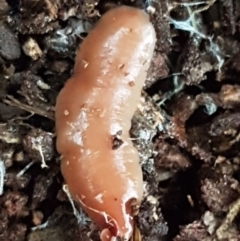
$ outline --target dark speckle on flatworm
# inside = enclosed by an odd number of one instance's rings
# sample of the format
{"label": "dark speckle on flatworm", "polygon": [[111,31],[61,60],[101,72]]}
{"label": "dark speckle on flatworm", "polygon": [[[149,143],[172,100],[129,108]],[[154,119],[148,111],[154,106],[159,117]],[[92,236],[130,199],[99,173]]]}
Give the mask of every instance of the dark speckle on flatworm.
{"label": "dark speckle on flatworm", "polygon": [[112,150],[115,150],[119,148],[123,143],[123,141],[118,137],[120,136],[115,136],[117,135],[113,136],[112,141]]}
{"label": "dark speckle on flatworm", "polygon": [[128,83],[130,87],[133,87],[135,84],[135,82],[133,81],[131,81]]}

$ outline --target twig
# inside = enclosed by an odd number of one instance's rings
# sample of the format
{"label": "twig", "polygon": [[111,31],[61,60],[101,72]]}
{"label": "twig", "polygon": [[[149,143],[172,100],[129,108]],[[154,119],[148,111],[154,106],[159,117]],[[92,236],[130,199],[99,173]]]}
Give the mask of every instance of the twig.
{"label": "twig", "polygon": [[0,197],[3,193],[4,182],[4,178],[6,171],[4,161],[0,159]]}
{"label": "twig", "polygon": [[9,99],[4,99],[3,102],[11,106],[17,107],[31,113],[40,115],[41,116],[45,117],[52,120],[55,120],[53,112],[48,112],[44,110],[22,103],[13,97],[14,96],[7,95],[7,98]]}
{"label": "twig", "polygon": [[239,212],[240,210],[240,197],[238,200],[233,203],[230,207],[227,215],[224,221],[218,229],[217,228],[216,234],[219,240],[221,240],[227,238],[229,241],[228,236],[229,233],[227,231],[230,225],[233,221]]}

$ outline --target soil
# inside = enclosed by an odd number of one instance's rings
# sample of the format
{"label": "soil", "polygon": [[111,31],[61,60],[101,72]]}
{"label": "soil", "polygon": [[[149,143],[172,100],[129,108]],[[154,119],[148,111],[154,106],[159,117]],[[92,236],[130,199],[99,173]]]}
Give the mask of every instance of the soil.
{"label": "soil", "polygon": [[[0,0],[0,241],[82,241],[99,241],[98,229],[81,209],[68,198],[59,167],[59,156],[55,148],[54,111],[55,101],[59,91],[71,74],[77,47],[104,12],[117,5],[124,4],[147,10],[157,32],[157,42],[154,55],[140,102],[139,107],[132,120],[131,135],[139,152],[144,176],[144,198],[136,222],[143,241],[229,241],[240,240],[240,104],[240,2],[235,0],[179,1],[174,2],[163,0],[121,0],[117,1],[99,0]],[[133,239],[140,240],[137,234]]]}

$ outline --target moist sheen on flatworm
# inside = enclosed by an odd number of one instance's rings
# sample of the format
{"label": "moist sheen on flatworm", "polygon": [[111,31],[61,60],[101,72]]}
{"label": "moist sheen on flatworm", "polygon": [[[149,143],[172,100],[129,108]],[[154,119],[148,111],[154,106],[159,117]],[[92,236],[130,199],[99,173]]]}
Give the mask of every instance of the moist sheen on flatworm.
{"label": "moist sheen on flatworm", "polygon": [[141,203],[143,187],[142,171],[139,162],[139,156],[129,136],[131,121],[138,104],[148,68],[153,54],[155,43],[155,32],[147,14],[141,10],[130,7],[122,6],[110,10],[102,16],[94,28],[81,44],[75,60],[74,73],[59,94],[56,105],[56,119],[57,149],[61,156],[61,170],[66,183],[72,196],[81,206],[101,229],[101,239],[105,241],[113,239],[118,236],[128,240],[132,234],[133,226],[133,212]]}

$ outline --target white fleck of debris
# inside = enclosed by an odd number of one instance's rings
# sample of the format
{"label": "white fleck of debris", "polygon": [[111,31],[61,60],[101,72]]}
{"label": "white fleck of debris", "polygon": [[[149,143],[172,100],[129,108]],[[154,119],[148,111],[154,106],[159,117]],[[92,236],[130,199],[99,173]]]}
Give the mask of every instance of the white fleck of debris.
{"label": "white fleck of debris", "polygon": [[84,68],[87,68],[89,64],[90,63],[84,60],[82,60],[83,64],[84,64]]}
{"label": "white fleck of debris", "polygon": [[22,176],[26,171],[27,170],[34,164],[34,161],[31,162],[27,165],[18,173],[16,177],[18,178]]}
{"label": "white fleck of debris", "polygon": [[48,84],[44,82],[40,79],[37,81],[37,86],[43,90],[49,90],[51,88]]}
{"label": "white fleck of debris", "polygon": [[213,23],[213,27],[216,29],[220,29],[221,25],[219,21],[214,21]]}
{"label": "white fleck of debris", "polygon": [[156,220],[154,221],[158,221],[159,218],[157,214],[156,213],[155,211],[153,214],[153,218]]}
{"label": "white fleck of debris", "polygon": [[75,133],[74,133],[72,137],[72,139],[74,142],[75,143],[80,146],[83,146],[82,132],[80,131]]}
{"label": "white fleck of debris", "polygon": [[39,46],[37,42],[34,39],[30,38],[24,43],[23,47],[22,47],[25,54],[30,57],[34,60],[36,60],[42,56],[42,51]]}
{"label": "white fleck of debris", "polygon": [[4,182],[4,178],[6,171],[4,161],[0,160],[0,195],[4,194],[3,193]]}
{"label": "white fleck of debris", "polygon": [[191,195],[187,195],[187,199],[189,203],[191,206],[192,207],[194,207],[194,202]]}
{"label": "white fleck of debris", "polygon": [[225,160],[226,162],[226,158],[223,156],[218,156],[215,161],[215,165],[223,163]]}
{"label": "white fleck of debris", "polygon": [[147,201],[152,204],[155,205],[156,205],[158,201],[154,196],[150,195],[147,197]]}
{"label": "white fleck of debris", "polygon": [[46,228],[48,225],[48,221],[46,221],[46,222],[42,224],[31,228],[32,231],[34,231]]}
{"label": "white fleck of debris", "polygon": [[64,110],[64,115],[67,116],[69,115],[69,111],[68,110]]}
{"label": "white fleck of debris", "polygon": [[156,10],[153,6],[148,6],[147,9],[146,9],[149,14],[153,14],[157,11]]}
{"label": "white fleck of debris", "polygon": [[102,110],[104,111],[101,111],[99,116],[102,118],[104,117],[106,113],[106,109]]}
{"label": "white fleck of debris", "polygon": [[17,152],[15,155],[14,159],[15,161],[20,162],[24,160],[24,155],[23,151],[19,151],[21,152]]}
{"label": "white fleck of debris", "polygon": [[157,179],[160,183],[161,182],[165,181],[171,178],[171,176],[172,178],[174,174],[175,173],[167,170],[159,169],[155,170],[157,171],[158,175]]}
{"label": "white fleck of debris", "polygon": [[213,213],[209,211],[206,211],[203,216],[203,222],[205,226],[206,224],[207,228],[209,234],[213,234],[215,231],[217,224],[217,220],[215,218]]}
{"label": "white fleck of debris", "polygon": [[104,203],[103,202],[102,198],[104,194],[103,193],[99,193],[96,197],[95,195],[95,199],[99,201],[100,203]]}
{"label": "white fleck of debris", "polygon": [[41,157],[41,163],[42,161],[41,168],[43,169],[44,168],[48,168],[48,166],[45,161],[43,154],[41,145],[38,145],[38,149]]}

